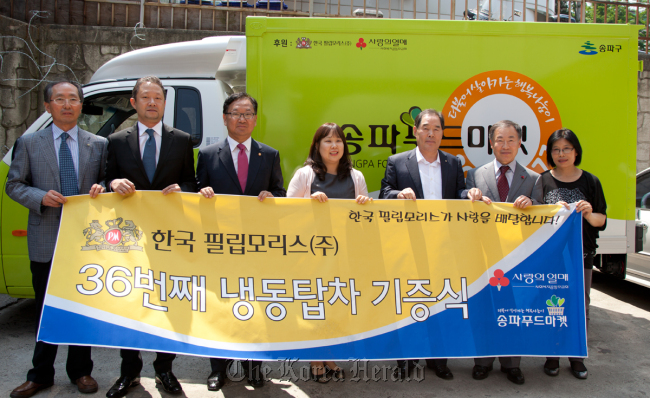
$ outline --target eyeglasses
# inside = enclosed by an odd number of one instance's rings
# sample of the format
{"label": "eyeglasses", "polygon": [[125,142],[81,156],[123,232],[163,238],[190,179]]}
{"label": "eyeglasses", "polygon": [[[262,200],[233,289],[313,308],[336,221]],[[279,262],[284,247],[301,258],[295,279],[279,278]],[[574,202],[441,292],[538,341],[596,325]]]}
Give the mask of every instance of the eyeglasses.
{"label": "eyeglasses", "polygon": [[570,153],[575,149],[573,148],[565,148],[561,149],[559,148],[555,148],[550,152],[555,155],[560,155],[558,154],[562,153],[566,155]]}
{"label": "eyeglasses", "polygon": [[238,120],[239,120],[243,115],[244,119],[249,120],[253,118],[256,114],[254,113],[242,113],[233,112],[229,113],[224,113],[228,115],[233,119]]}
{"label": "eyeglasses", "polygon": [[66,102],[73,106],[79,105],[81,102],[80,100],[76,98],[72,98],[68,99],[62,98],[58,97],[60,98],[51,99],[51,101],[60,106],[62,106],[66,104]]}

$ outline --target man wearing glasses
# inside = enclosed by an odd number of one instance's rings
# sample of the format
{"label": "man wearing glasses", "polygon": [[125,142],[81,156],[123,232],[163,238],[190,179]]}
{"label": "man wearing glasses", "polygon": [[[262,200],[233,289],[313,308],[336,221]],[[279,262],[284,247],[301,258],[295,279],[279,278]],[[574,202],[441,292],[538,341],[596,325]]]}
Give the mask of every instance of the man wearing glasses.
{"label": "man wearing glasses", "polygon": [[[473,200],[481,200],[488,205],[494,202],[502,202],[513,203],[514,207],[523,209],[531,205],[540,205],[533,197],[541,197],[541,184],[539,188],[540,192],[537,196],[533,194],[534,185],[539,175],[535,172],[524,167],[515,160],[521,144],[522,130],[518,124],[509,120],[502,120],[492,125],[488,134],[491,147],[495,156],[494,161],[468,171],[466,182],[466,190],[461,197]],[[507,379],[516,384],[524,384],[525,378],[519,367],[521,357],[499,357],[502,372],[507,374]],[[477,380],[486,379],[493,368],[494,356],[484,358],[474,358],[475,365],[471,376]]]}
{"label": "man wearing glasses", "polygon": [[[225,101],[223,107],[223,118],[228,134],[227,138],[220,142],[210,145],[199,151],[197,167],[197,183],[201,194],[209,199],[218,194],[256,196],[261,201],[268,197],[286,197],[286,191],[283,187],[283,180],[278,151],[251,138],[257,119],[257,101],[247,93],[232,93]],[[230,361],[223,358],[210,358],[212,371],[207,380],[208,391],[218,391],[225,384],[227,367]],[[254,387],[263,387],[264,381],[260,367],[262,361],[243,361],[243,368],[248,377],[248,383]]]}
{"label": "man wearing glasses", "polygon": [[[16,143],[6,185],[7,196],[29,209],[28,228],[28,250],[37,310],[37,329],[44,300],[61,216],[61,206],[67,202],[67,196],[87,194],[92,198],[103,192],[104,167],[107,155],[106,139],[80,129],[76,124],[82,110],[83,94],[81,86],[77,82],[63,81],[47,84],[44,93],[44,106],[54,122],[44,129],[21,137]],[[55,372],[54,365],[58,346],[39,341],[35,345],[33,357],[33,368],[27,373],[27,381],[9,394],[13,398],[28,398],[45,388],[53,385]],[[72,346],[68,348],[66,368],[69,379],[83,393],[95,393],[98,389],[98,383],[90,376],[93,366],[91,347]]]}

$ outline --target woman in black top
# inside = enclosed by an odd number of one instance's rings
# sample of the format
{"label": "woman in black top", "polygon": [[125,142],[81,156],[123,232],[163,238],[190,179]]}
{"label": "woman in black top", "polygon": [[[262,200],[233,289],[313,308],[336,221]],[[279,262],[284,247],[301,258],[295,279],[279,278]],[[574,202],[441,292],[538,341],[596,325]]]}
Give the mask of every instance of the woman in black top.
{"label": "woman in black top", "polygon": [[[536,183],[535,189],[541,184],[543,198],[534,198],[541,203],[550,204],[561,204],[568,208],[568,203],[576,203],[576,212],[582,213],[583,219],[583,245],[586,317],[588,327],[589,317],[590,292],[592,277],[593,261],[597,246],[596,240],[600,231],[605,229],[606,223],[606,203],[601,184],[596,176],[576,167],[580,164],[582,156],[582,149],[575,133],[568,129],[561,129],[554,132],[549,138],[547,144],[547,162],[553,168],[541,174]],[[573,375],[580,379],[587,379],[588,373],[582,358],[569,358]],[[559,375],[559,358],[547,358],[544,368],[545,373],[551,376]]]}

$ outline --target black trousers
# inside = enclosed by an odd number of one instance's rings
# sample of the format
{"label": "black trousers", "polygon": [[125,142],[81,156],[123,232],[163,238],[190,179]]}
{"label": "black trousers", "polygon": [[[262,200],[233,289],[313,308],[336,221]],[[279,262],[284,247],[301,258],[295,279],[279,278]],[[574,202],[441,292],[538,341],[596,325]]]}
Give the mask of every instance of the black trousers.
{"label": "black trousers", "polygon": [[[120,349],[120,355],[122,359],[121,366],[121,376],[127,376],[132,378],[139,377],[143,367],[143,363],[140,351],[127,349]],[[176,356],[176,354],[157,352],[157,356],[153,363],[153,366],[156,373],[168,372],[172,370],[172,363]]]}
{"label": "black trousers", "polygon": [[[436,359],[426,359],[427,366],[431,367],[434,366],[446,366],[447,362],[447,358],[440,358]],[[420,360],[397,360],[397,365],[400,367],[404,367],[405,365],[411,367],[415,367],[416,363]]]}
{"label": "black trousers", "polygon": [[[28,371],[27,380],[41,384],[48,384],[53,382],[55,372],[54,367],[58,346],[42,342],[36,342],[32,362],[34,367]],[[74,346],[70,345],[68,349],[68,353],[66,367],[67,374],[71,381],[74,381],[81,377],[90,375],[93,368],[93,362],[91,358],[91,348],[86,346]],[[45,263],[30,261],[30,267],[32,274],[32,282],[35,293],[36,304],[37,308],[37,318],[35,328],[37,334],[51,267],[51,261]]]}
{"label": "black trousers", "polygon": [[[583,258],[584,266],[584,281],[585,299],[586,321],[587,331],[588,333],[590,317],[589,313],[590,299],[590,291],[592,283],[593,263],[595,253],[584,253],[584,260]],[[570,362],[584,362],[585,358],[581,358],[575,357],[575,358],[569,357]],[[548,357],[547,360],[559,360],[559,357]]]}
{"label": "black trousers", "polygon": [[[241,361],[242,366],[245,372],[248,377],[256,379],[262,377],[261,372],[260,374],[262,361],[254,360],[249,360],[247,361]],[[227,370],[228,364],[233,360],[222,358],[210,358],[211,368],[212,372],[219,371],[225,372]]]}

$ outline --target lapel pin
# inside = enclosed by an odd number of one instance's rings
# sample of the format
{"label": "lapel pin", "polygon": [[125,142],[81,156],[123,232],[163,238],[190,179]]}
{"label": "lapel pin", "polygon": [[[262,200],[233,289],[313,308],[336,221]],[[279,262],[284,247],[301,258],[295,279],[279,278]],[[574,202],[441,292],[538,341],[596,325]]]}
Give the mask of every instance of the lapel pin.
{"label": "lapel pin", "polygon": [[260,153],[258,153],[258,156],[262,156],[262,154]]}
{"label": "lapel pin", "polygon": [[526,177],[522,176],[521,175],[521,179],[524,179]]}

